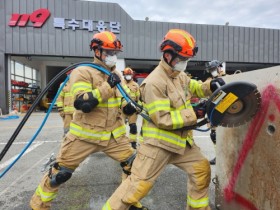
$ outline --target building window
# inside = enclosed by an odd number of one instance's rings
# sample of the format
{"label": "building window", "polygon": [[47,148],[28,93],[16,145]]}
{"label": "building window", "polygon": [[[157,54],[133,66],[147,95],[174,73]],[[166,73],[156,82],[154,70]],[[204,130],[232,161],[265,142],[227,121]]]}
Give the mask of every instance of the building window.
{"label": "building window", "polygon": [[23,81],[29,83],[29,84],[33,84],[40,85],[40,80],[38,77],[38,70],[22,64],[13,60],[11,62],[11,79],[19,81]]}
{"label": "building window", "polygon": [[40,89],[40,85],[39,74],[38,70],[26,65],[20,63],[16,61],[12,60],[11,63],[11,106],[12,110],[16,110],[22,112],[26,112],[31,106],[34,102],[41,90]]}
{"label": "building window", "polygon": [[22,77],[24,77],[24,66],[21,64],[17,62],[15,62],[15,75]]}

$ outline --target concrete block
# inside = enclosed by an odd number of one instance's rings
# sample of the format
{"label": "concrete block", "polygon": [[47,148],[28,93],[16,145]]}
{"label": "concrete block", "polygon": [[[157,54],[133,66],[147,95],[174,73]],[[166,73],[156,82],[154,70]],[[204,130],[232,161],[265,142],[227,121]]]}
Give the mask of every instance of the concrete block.
{"label": "concrete block", "polygon": [[275,210],[280,209],[280,114],[280,66],[270,68],[262,69],[243,73],[231,75],[225,77],[225,82],[240,81],[245,81],[255,83],[262,96],[262,102],[260,110],[252,120],[246,124],[235,128],[231,128],[217,127],[217,143],[216,154],[217,158],[216,171],[216,205],[218,209],[227,210]]}

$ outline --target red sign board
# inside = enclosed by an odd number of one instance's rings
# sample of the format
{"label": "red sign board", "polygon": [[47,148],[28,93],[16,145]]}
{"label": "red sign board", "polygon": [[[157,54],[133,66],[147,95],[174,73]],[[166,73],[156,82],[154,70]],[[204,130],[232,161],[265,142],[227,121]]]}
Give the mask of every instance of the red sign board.
{"label": "red sign board", "polygon": [[42,26],[46,21],[49,18],[50,14],[49,10],[44,8],[40,8],[42,9],[35,10],[32,14],[20,14],[14,13],[12,14],[8,25],[12,27],[18,26],[21,27],[25,27],[27,24],[29,20],[33,23],[33,27],[38,28],[42,27]]}

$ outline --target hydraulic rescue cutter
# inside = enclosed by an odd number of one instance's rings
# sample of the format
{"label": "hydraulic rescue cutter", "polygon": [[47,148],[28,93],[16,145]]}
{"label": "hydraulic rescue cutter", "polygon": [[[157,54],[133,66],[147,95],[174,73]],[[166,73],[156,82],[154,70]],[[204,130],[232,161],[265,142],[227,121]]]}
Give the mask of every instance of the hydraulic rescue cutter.
{"label": "hydraulic rescue cutter", "polygon": [[206,109],[207,115],[212,125],[212,126],[235,127],[243,124],[251,120],[259,110],[261,103],[261,93],[257,90],[257,86],[254,84],[246,82],[232,82],[220,87],[214,92],[206,103]]}

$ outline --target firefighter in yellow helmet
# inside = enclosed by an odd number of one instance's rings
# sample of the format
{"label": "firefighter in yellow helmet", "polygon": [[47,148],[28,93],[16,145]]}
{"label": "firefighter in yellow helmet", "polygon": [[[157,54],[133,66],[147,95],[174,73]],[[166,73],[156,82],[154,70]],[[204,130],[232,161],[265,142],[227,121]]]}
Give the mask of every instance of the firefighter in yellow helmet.
{"label": "firefighter in yellow helmet", "polygon": [[[128,67],[124,69],[123,73],[125,81],[126,86],[130,89],[130,97],[136,102],[138,102],[140,97],[140,93],[139,86],[133,79],[134,72],[133,71],[131,68]],[[137,143],[137,127],[136,123],[137,119],[137,113],[133,113],[131,116],[125,115],[125,121],[127,118],[129,125],[130,129],[129,134],[130,141],[133,148],[136,149]]]}
{"label": "firefighter in yellow helmet", "polygon": [[[115,69],[117,59],[117,55],[122,49],[122,44],[112,32],[104,31],[94,35],[90,47],[94,52],[94,59],[93,63],[97,64],[112,72],[109,77],[96,69],[88,66],[80,66],[73,70],[70,77],[71,92],[74,98],[75,113],[72,121],[70,125],[70,129],[61,145],[56,161],[48,172],[44,176],[31,199],[30,204],[33,210],[50,210],[51,202],[56,196],[60,185],[70,179],[74,171],[79,165],[84,160],[91,154],[102,151],[110,157],[118,161],[127,169],[131,166],[136,154],[134,149],[130,145],[129,140],[126,136],[126,130],[120,109],[121,105],[121,95],[115,86],[121,82],[120,75]],[[134,206],[130,209],[144,209],[139,202],[136,207]]]}
{"label": "firefighter in yellow helmet", "polygon": [[131,204],[137,202],[147,195],[153,186],[157,178],[168,164],[172,164],[183,170],[188,176],[187,193],[187,209],[191,210],[195,209],[204,210],[210,209],[209,204],[208,189],[210,181],[210,166],[208,160],[203,156],[193,140],[192,130],[188,130],[184,127],[196,124],[198,118],[203,118],[206,111],[201,108],[197,111],[192,108],[190,101],[192,96],[202,98],[211,94],[218,87],[213,85],[211,81],[204,83],[190,79],[185,72],[188,61],[196,55],[198,49],[194,38],[186,31],[179,29],[171,29],[165,36],[161,44],[160,49],[163,55],[159,64],[143,82],[140,86],[141,98],[150,117],[151,121],[144,120],[143,127],[142,125],[144,142],[140,144],[130,175],[116,190],[103,207],[103,210],[107,209],[114,210],[127,210]]}
{"label": "firefighter in yellow helmet", "polygon": [[63,88],[59,95],[57,99],[57,106],[59,113],[62,118],[63,122],[64,134],[65,136],[69,130],[70,126],[70,122],[71,122],[73,118],[73,114],[75,109],[74,106],[74,102],[73,97],[70,91],[70,86],[69,81],[68,81]]}

